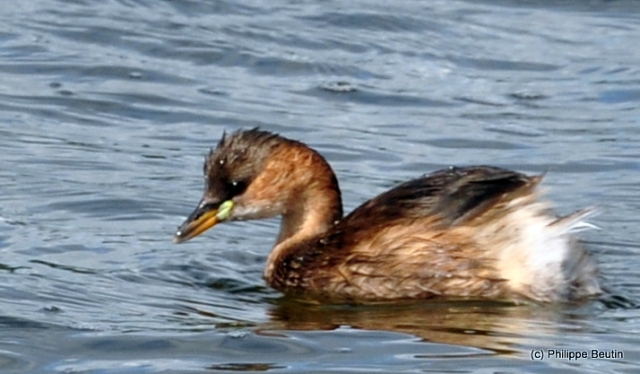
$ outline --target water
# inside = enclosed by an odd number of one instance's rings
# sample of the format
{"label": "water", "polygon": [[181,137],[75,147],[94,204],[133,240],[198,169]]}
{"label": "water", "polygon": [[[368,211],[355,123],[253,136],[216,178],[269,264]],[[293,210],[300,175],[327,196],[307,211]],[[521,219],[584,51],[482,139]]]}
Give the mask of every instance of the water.
{"label": "water", "polygon": [[[334,2],[183,1],[32,1],[4,3],[0,15],[0,365],[3,373],[253,372],[296,373],[331,372],[489,372],[631,373],[640,371],[640,310],[612,298],[580,306],[514,306],[479,303],[423,303],[389,306],[321,306],[296,303],[267,288],[260,275],[277,230],[278,220],[223,225],[182,246],[171,244],[172,233],[200,197],[202,157],[225,131],[256,126],[307,142],[325,155],[339,176],[347,211],[400,181],[449,165],[492,164],[532,173],[548,172],[545,184],[560,213],[596,204],[603,212],[592,221],[602,229],[582,234],[599,263],[607,285],[619,296],[638,301],[640,177],[640,49],[640,8],[632,1],[497,2],[461,1]],[[621,352],[624,358],[531,361],[532,351],[547,350]]]}

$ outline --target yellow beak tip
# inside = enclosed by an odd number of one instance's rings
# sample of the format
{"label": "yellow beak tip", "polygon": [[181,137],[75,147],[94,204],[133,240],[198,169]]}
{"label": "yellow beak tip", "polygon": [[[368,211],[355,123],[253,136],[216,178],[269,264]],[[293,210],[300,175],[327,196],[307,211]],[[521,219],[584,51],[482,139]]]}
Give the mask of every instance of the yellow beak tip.
{"label": "yellow beak tip", "polygon": [[174,235],[173,239],[173,243],[177,244],[185,242],[201,234],[210,228],[214,226],[219,222],[216,216],[218,210],[211,210],[213,211],[206,212],[196,219],[192,221],[188,221],[183,224]]}

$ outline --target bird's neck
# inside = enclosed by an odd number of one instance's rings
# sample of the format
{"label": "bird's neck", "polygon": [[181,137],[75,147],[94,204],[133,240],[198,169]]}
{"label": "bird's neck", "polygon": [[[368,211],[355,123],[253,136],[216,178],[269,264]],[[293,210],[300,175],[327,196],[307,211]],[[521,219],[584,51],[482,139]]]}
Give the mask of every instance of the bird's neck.
{"label": "bird's neck", "polygon": [[267,266],[265,270],[265,278],[270,282],[273,277],[273,273],[276,267],[286,255],[290,254],[298,248],[300,244],[317,237],[326,232],[341,219],[343,214],[340,190],[334,173],[323,157],[311,149],[306,149],[310,152],[301,158],[297,158],[299,162],[289,179],[296,182],[291,186],[285,209],[282,213],[282,219],[279,234],[275,245],[267,260]]}

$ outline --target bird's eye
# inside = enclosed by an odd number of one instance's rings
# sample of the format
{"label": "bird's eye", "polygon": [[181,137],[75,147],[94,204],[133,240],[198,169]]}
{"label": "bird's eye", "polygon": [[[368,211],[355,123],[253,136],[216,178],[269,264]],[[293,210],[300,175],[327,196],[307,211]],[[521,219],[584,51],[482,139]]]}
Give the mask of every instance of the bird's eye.
{"label": "bird's eye", "polygon": [[227,186],[228,191],[231,196],[236,196],[242,193],[243,193],[247,186],[245,182],[244,181],[236,180],[232,180]]}

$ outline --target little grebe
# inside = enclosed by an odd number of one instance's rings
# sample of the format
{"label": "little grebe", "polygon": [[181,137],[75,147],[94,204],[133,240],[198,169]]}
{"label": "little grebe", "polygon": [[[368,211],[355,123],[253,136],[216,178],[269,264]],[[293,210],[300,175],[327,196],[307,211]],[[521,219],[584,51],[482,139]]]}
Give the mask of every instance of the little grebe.
{"label": "little grebe", "polygon": [[204,165],[205,186],[203,199],[174,235],[177,243],[191,239],[220,222],[266,218],[282,215],[280,231],[276,244],[268,258],[264,276],[270,286],[284,292],[324,298],[370,301],[444,297],[519,301],[566,302],[586,299],[601,294],[596,267],[589,254],[572,235],[573,231],[590,226],[583,221],[593,211],[588,209],[558,218],[551,213],[548,203],[539,201],[536,188],[543,177],[525,175],[497,167],[479,166],[446,169],[406,182],[366,202],[343,218],[341,195],[335,174],[322,156],[302,143],[267,132],[254,129],[223,136],[216,149],[209,152]]}

